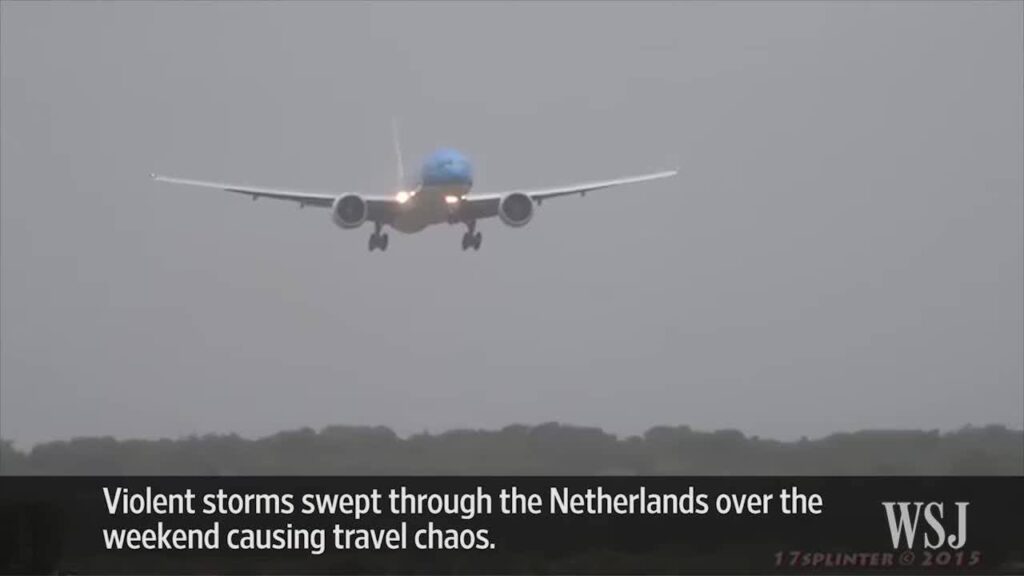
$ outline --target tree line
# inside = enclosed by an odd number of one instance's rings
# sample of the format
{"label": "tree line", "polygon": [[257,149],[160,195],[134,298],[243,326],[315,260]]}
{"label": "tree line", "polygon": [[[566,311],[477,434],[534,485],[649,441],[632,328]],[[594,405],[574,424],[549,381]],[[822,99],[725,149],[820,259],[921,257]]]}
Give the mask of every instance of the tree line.
{"label": "tree line", "polygon": [[86,437],[40,444],[22,452],[9,441],[0,441],[0,474],[17,475],[403,475],[432,474],[467,475],[852,475],[1024,475],[1024,431],[1001,426],[967,427],[951,432],[899,430],[876,430],[834,434],[818,439],[785,442],[746,435],[737,430],[698,431],[686,426],[657,426],[640,435],[621,438],[597,428],[549,423],[535,426],[515,425],[496,430],[457,430],[435,434],[422,433],[403,438],[385,427],[329,426],[318,431],[306,427],[251,440],[232,434],[153,440],[120,440],[109,437]]}

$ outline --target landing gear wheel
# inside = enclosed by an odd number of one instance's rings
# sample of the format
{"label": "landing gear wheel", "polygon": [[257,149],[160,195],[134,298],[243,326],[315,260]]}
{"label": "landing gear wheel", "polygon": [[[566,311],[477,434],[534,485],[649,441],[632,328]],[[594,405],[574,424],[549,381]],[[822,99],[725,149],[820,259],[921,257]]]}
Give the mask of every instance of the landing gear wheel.
{"label": "landing gear wheel", "polygon": [[382,233],[383,223],[378,221],[374,223],[374,232],[370,235],[368,243],[368,248],[371,252],[377,249],[384,251],[388,248],[388,234]]}
{"label": "landing gear wheel", "polygon": [[369,236],[368,247],[369,251],[373,251],[378,248],[382,251],[387,251],[389,235],[383,234],[374,233]]}
{"label": "landing gear wheel", "polygon": [[462,238],[462,248],[464,251],[471,247],[475,250],[479,249],[481,241],[481,233],[476,231],[476,219],[465,221],[467,229]]}
{"label": "landing gear wheel", "polygon": [[473,237],[473,247],[476,252],[480,249],[482,242],[482,233],[477,231]]}

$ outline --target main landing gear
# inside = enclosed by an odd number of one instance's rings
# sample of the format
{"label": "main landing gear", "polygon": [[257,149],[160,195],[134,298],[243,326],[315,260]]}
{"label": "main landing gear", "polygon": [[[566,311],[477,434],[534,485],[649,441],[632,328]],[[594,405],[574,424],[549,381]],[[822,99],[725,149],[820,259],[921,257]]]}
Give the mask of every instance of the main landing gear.
{"label": "main landing gear", "polygon": [[475,231],[475,221],[470,221],[468,224],[468,231],[462,236],[462,248],[464,251],[470,248],[475,250],[479,250],[482,242],[482,234]]}
{"label": "main landing gear", "polygon": [[370,235],[368,245],[368,250],[372,252],[376,249],[383,251],[387,251],[389,237],[387,233],[381,233],[382,224],[378,222],[375,225],[375,231]]}

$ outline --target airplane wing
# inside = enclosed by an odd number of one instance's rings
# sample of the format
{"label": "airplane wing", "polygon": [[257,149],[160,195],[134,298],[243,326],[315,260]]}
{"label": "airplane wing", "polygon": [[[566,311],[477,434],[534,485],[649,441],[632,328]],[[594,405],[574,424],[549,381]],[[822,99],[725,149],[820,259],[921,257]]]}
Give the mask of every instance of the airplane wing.
{"label": "airplane wing", "polygon": [[517,192],[525,194],[536,201],[543,201],[544,199],[575,194],[583,194],[587,192],[622,185],[631,184],[670,177],[677,174],[676,170],[660,172],[614,179],[574,184],[548,188],[515,190],[499,194],[501,196]]}
{"label": "airplane wing", "polygon": [[[341,194],[303,192],[299,191],[268,188],[189,179],[152,174],[152,178],[157,181],[216,189],[251,196],[254,200],[260,198],[269,198],[294,201],[303,206],[331,207],[332,203]],[[370,204],[393,203],[394,197],[374,196],[370,197],[361,195]]]}
{"label": "airplane wing", "polygon": [[576,194],[584,195],[588,192],[618,186],[643,182],[671,177],[677,174],[677,169],[659,172],[625,177],[615,179],[587,182],[546,188],[513,190],[505,192],[482,194],[470,194],[464,200],[467,204],[467,215],[476,218],[482,218],[497,215],[498,205],[503,197],[517,193],[524,194],[540,205],[545,199]]}

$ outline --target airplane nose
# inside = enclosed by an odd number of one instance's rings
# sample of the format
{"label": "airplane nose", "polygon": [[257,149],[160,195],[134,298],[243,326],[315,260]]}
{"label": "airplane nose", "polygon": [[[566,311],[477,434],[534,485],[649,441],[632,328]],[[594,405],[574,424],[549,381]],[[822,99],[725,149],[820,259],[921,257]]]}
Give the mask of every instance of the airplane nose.
{"label": "airplane nose", "polygon": [[445,170],[447,173],[457,177],[462,176],[466,173],[466,169],[467,167],[465,162],[460,161],[452,159],[446,163]]}
{"label": "airplane nose", "polygon": [[472,166],[469,162],[456,153],[439,153],[429,159],[424,165],[422,179],[424,183],[441,185],[452,184],[467,184],[471,183]]}

